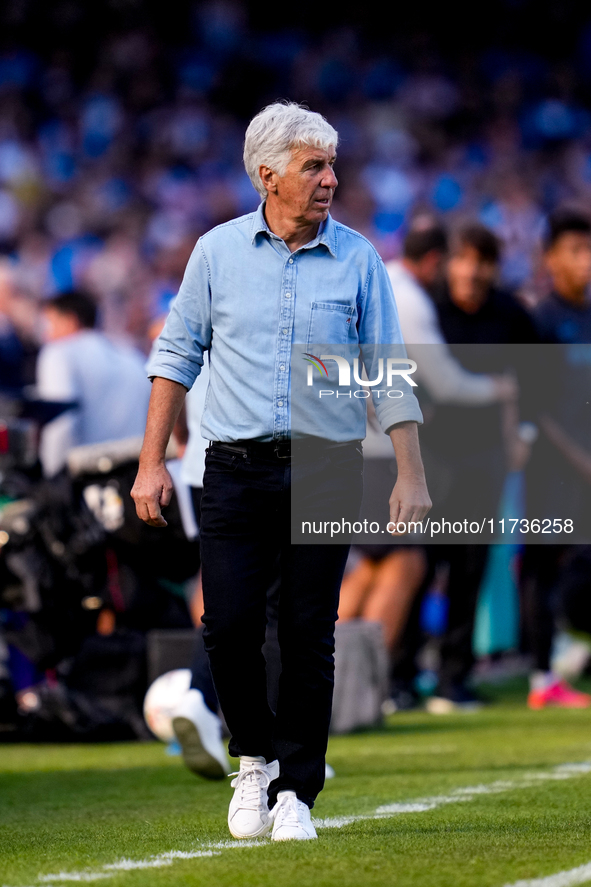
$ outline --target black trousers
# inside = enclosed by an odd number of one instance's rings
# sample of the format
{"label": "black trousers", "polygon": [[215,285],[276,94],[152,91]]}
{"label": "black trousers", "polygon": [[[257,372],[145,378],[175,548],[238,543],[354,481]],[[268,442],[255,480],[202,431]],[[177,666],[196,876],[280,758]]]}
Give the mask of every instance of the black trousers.
{"label": "black trousers", "polygon": [[[267,689],[269,704],[275,713],[277,705],[279,676],[281,671],[280,655],[277,637],[277,612],[279,583],[277,579],[267,591],[267,616],[266,641],[263,650],[267,673]],[[200,691],[208,708],[214,713],[218,713],[219,703],[213,682],[208,656],[205,648],[203,636],[203,626],[196,633],[196,637],[193,649],[191,670],[192,674],[190,687]],[[201,521],[201,505],[202,487],[191,487],[191,495],[196,518],[200,527]],[[201,563],[200,553],[196,559],[196,570],[200,569]]]}
{"label": "black trousers", "polygon": [[474,663],[472,644],[478,594],[485,568],[489,547],[484,544],[443,546],[439,556],[449,564],[449,574],[447,590],[449,605],[447,626],[440,645],[440,666],[437,693],[446,697],[455,686],[461,686],[468,679]]}
{"label": "black trousers", "polygon": [[391,675],[393,681],[412,682],[417,674],[417,654],[425,639],[421,627],[421,608],[424,595],[431,583],[438,563],[449,563],[447,594],[449,605],[447,625],[440,644],[440,667],[436,694],[446,696],[453,692],[454,687],[463,685],[469,676],[474,663],[472,641],[478,593],[486,564],[488,545],[461,545],[431,545],[426,547],[429,564],[428,574],[419,593],[415,599],[404,631],[393,657]]}
{"label": "black trousers", "polygon": [[[425,546],[429,562],[429,572],[420,594],[415,600],[404,632],[393,658],[391,674],[393,681],[411,682],[417,673],[416,655],[424,639],[420,625],[422,599],[429,586],[437,563],[446,563],[450,566],[446,593],[449,604],[447,626],[440,644],[440,665],[437,690],[438,695],[453,697],[454,690],[466,683],[474,663],[472,638],[479,590],[486,565],[488,546],[484,544],[461,543]],[[440,453],[437,449],[437,440],[433,437],[430,457],[435,475],[433,486],[437,490],[437,468],[440,467],[442,479],[448,478],[446,492],[434,506],[433,514],[436,519],[479,521],[483,515],[496,515],[505,472],[503,452],[491,445],[490,449],[472,453],[467,448],[460,454]],[[430,471],[426,478],[430,484]]]}
{"label": "black trousers", "polygon": [[[290,460],[276,455],[272,444],[251,446],[244,441],[242,451],[214,443],[207,452],[201,512],[201,543],[204,604],[204,638],[219,702],[231,734],[230,754],[263,757],[269,762],[278,758],[281,773],[269,788],[269,807],[273,807],[278,791],[292,790],[311,808],[323,785],[334,681],[334,634],[340,586],[349,548],[345,542],[333,545],[291,545],[290,532],[292,474]],[[331,515],[338,514],[338,489],[342,489],[344,518],[349,518],[352,498],[360,505],[362,456],[357,444],[334,448],[320,448],[308,456],[298,481],[303,487],[310,516],[314,518],[314,500],[321,510],[327,496],[331,501]],[[265,640],[267,590],[278,577],[280,582],[277,627],[282,666],[275,714],[268,703],[265,661],[262,650]],[[313,478],[314,496],[310,496],[309,478]]]}

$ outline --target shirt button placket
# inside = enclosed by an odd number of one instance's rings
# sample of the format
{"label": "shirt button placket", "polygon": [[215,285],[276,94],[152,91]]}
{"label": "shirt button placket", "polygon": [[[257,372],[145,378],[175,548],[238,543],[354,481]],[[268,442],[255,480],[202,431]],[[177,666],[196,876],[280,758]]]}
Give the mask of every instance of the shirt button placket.
{"label": "shirt button placket", "polygon": [[283,285],[283,294],[280,312],[280,334],[278,338],[278,344],[276,366],[276,377],[277,381],[276,390],[275,432],[283,437],[288,431],[288,391],[291,338],[288,334],[293,326],[293,320],[295,301],[293,292],[295,279],[294,259],[290,257],[285,267]]}

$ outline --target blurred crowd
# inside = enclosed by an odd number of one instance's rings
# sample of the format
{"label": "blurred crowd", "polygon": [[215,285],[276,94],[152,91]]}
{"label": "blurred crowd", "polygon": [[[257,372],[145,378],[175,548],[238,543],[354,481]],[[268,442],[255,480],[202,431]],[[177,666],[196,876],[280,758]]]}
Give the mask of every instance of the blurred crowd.
{"label": "blurred crowd", "polygon": [[[323,113],[340,133],[336,172],[339,179],[332,215],[367,236],[387,263],[400,258],[421,218],[443,232],[466,231],[468,222],[486,235],[467,244],[492,270],[485,286],[513,296],[507,320],[524,324],[509,342],[539,341],[533,331],[523,338],[529,312],[544,302],[554,283],[547,259],[548,217],[564,205],[583,215],[591,208],[591,65],[591,23],[580,28],[571,60],[549,59],[529,49],[485,47],[450,55],[430,35],[418,30],[403,41],[338,24],[317,34],[301,26],[272,28],[254,25],[247,3],[217,0],[186,7],[186,34],[172,38],[145,15],[97,20],[88,60],[75,39],[84,14],[75,3],[57,4],[52,29],[64,38],[43,49],[25,40],[26,27],[8,28],[0,47],[0,389],[13,397],[37,382],[45,399],[74,403],[79,395],[65,377],[57,341],[84,330],[83,359],[111,345],[111,368],[125,364],[135,380],[126,396],[137,406],[137,421],[106,436],[111,438],[140,435],[147,397],[142,363],[175,295],[196,239],[210,227],[256,208],[259,200],[241,164],[245,122],[262,106],[280,96],[302,102]],[[87,458],[83,484],[99,488],[84,499],[109,537],[107,542],[87,537],[88,550],[102,544],[104,571],[94,583],[63,561],[60,576],[84,589],[78,593],[95,623],[103,609],[99,586],[108,588],[108,611],[135,615],[106,617],[97,623],[100,636],[113,637],[114,627],[140,633],[154,627],[188,627],[192,623],[177,586],[191,575],[190,567],[153,588],[150,617],[137,617],[138,574],[151,583],[167,556],[142,564],[129,539],[118,522],[130,477],[117,477],[106,493],[100,469]],[[419,598],[441,579],[441,561],[418,551],[378,571],[376,558],[365,563],[366,575],[378,576],[390,616],[383,616],[383,602],[368,610],[369,619],[383,620],[390,648],[401,638],[406,618],[420,619]],[[482,560],[457,566],[460,585],[472,569],[470,600],[463,599],[462,645],[470,645],[477,591],[485,568]],[[62,431],[52,445],[50,476],[63,469],[69,445],[100,443],[98,436],[73,430],[62,415]],[[446,247],[436,245],[404,256],[416,265],[429,253],[438,253],[431,280],[418,280],[425,292],[445,280]],[[396,687],[399,708],[416,703],[415,664],[407,674],[399,661]],[[54,664],[44,636],[27,636],[31,662]],[[80,290],[89,295],[98,312],[89,323],[67,299]],[[60,561],[58,529],[52,543],[41,530],[35,556]],[[65,643],[72,692],[81,692],[83,667]],[[459,668],[460,703],[474,701],[464,686],[474,661],[469,650]],[[439,302],[442,341],[483,341],[460,337]],[[40,676],[20,660],[12,664],[27,690]],[[14,21],[24,25],[29,4],[8,3]],[[5,633],[30,631],[13,616],[5,618]],[[44,492],[35,511],[56,522]],[[506,381],[496,379],[498,399],[511,400]],[[109,390],[108,374],[95,385],[95,398]],[[547,636],[539,672],[549,673]],[[40,471],[28,465],[29,481],[43,483]],[[352,619],[364,614],[357,597],[351,605]],[[144,686],[138,671],[125,692]],[[6,498],[16,500],[30,490],[12,488]],[[55,330],[66,314],[76,327]],[[549,617],[532,615],[533,630]],[[106,338],[90,333],[95,321]],[[418,640],[404,660],[414,659]],[[9,576],[20,575],[15,560]],[[550,591],[541,596],[547,611]]]}
{"label": "blurred crowd", "polygon": [[[25,302],[82,286],[99,299],[102,327],[147,349],[150,326],[176,291],[194,241],[203,231],[254,208],[258,199],[242,167],[241,152],[245,122],[264,104],[281,96],[305,102],[325,114],[341,135],[334,216],[368,236],[385,260],[398,256],[407,225],[416,213],[429,208],[449,221],[476,216],[498,234],[503,244],[502,281],[531,299],[538,298],[546,283],[540,273],[538,247],[546,213],[568,200],[588,202],[591,192],[591,115],[585,103],[590,75],[587,53],[591,30],[583,27],[572,62],[550,61],[526,49],[480,49],[450,56],[432,35],[418,32],[404,40],[339,24],[315,34],[303,27],[254,27],[247,3],[213,0],[186,9],[187,34],[166,38],[146,15],[118,23],[106,14],[76,32],[83,7],[58,5],[48,26],[54,38],[34,51],[27,39],[27,14],[34,15],[31,3],[11,4],[22,29],[7,26],[0,50],[0,250],[7,258],[2,272],[13,276],[21,301],[3,308],[26,338],[35,336],[35,319]],[[86,55],[77,40],[90,42]]]}

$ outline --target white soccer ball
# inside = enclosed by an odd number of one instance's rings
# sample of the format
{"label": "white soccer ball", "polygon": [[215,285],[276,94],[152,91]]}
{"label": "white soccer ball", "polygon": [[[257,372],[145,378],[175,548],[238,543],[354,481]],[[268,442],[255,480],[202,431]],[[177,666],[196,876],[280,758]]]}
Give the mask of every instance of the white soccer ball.
{"label": "white soccer ball", "polygon": [[146,723],[150,730],[157,738],[166,743],[172,742],[175,738],[172,726],[172,714],[184,695],[190,689],[191,677],[191,669],[176,669],[160,676],[152,683],[147,692],[144,700],[143,711]]}

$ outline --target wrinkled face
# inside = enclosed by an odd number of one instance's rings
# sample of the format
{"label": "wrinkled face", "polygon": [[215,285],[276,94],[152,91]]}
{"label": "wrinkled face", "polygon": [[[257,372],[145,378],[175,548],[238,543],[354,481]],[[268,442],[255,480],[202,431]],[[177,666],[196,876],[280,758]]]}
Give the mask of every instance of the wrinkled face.
{"label": "wrinkled face", "polygon": [[496,263],[482,257],[473,246],[463,245],[451,257],[448,264],[447,274],[451,298],[454,303],[465,310],[476,310],[486,300],[488,292],[495,279],[497,268]]}
{"label": "wrinkled face", "polygon": [[561,234],[551,248],[546,252],[546,263],[550,273],[556,282],[560,281],[574,291],[585,289],[591,281],[591,237],[587,234],[580,232],[566,232]]}
{"label": "wrinkled face", "polygon": [[330,146],[328,150],[307,146],[294,149],[284,176],[279,176],[274,172],[271,177],[272,187],[269,198],[277,201],[286,217],[297,220],[301,223],[316,224],[326,219],[331,206],[335,190],[338,183],[333,168],[336,157],[334,148]]}

